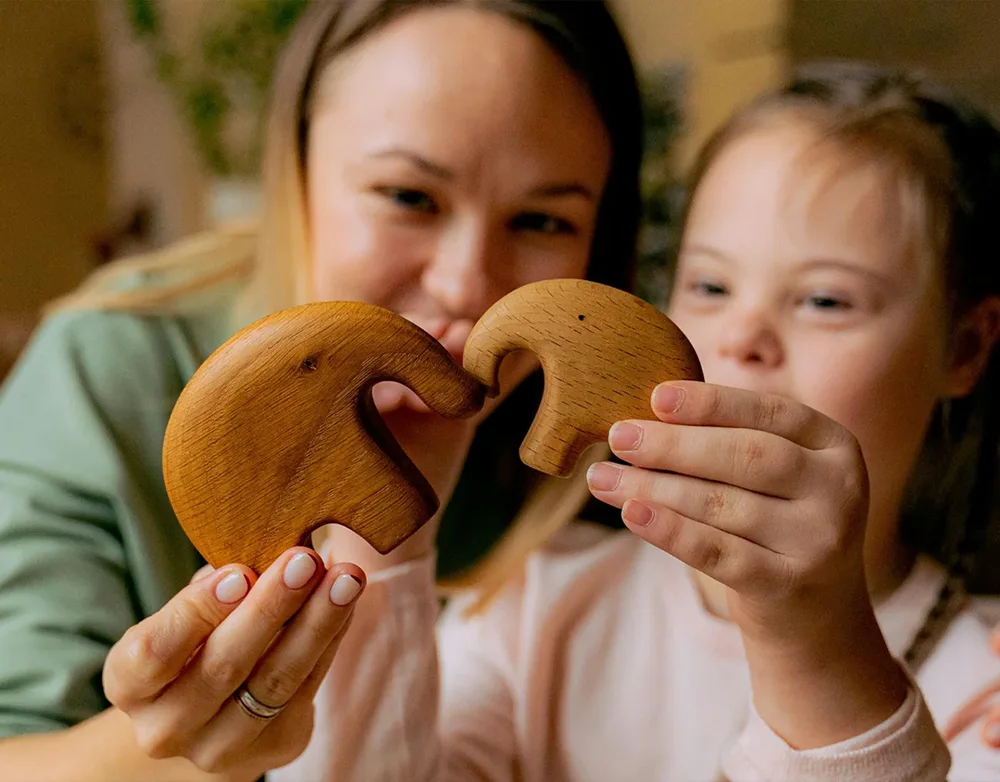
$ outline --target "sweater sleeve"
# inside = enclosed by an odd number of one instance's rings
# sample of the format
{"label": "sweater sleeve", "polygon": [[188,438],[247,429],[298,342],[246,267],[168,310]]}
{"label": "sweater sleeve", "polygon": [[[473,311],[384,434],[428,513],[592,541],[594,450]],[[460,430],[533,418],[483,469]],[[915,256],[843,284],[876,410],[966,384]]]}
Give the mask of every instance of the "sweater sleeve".
{"label": "sweater sleeve", "polygon": [[512,701],[498,658],[506,646],[492,643],[492,617],[481,621],[461,619],[459,605],[450,605],[439,623],[433,560],[428,558],[373,575],[355,610],[350,629],[316,698],[316,720],[311,742],[303,754],[291,764],[268,775],[269,782],[291,782],[307,779],[323,782],[507,782],[514,779]]}
{"label": "sweater sleeve", "polygon": [[794,779],[798,782],[822,782],[845,779],[861,782],[876,780],[880,782],[945,782],[950,765],[950,752],[938,732],[919,690],[912,681],[907,696],[900,708],[885,721],[863,734],[830,746],[804,751],[793,750],[771,729],[752,706],[748,724],[736,744],[723,760],[725,776],[732,782],[760,782],[764,780]]}
{"label": "sweater sleeve", "polygon": [[[0,392],[0,737],[47,731],[74,725],[107,707],[99,677],[107,651],[123,632],[192,573],[193,559],[185,559],[167,540],[184,538],[163,521],[172,519],[154,472],[157,446],[173,398],[167,393],[164,357],[149,324],[123,315],[70,313],[57,316],[44,323]],[[139,523],[143,518],[150,532],[144,535]]]}

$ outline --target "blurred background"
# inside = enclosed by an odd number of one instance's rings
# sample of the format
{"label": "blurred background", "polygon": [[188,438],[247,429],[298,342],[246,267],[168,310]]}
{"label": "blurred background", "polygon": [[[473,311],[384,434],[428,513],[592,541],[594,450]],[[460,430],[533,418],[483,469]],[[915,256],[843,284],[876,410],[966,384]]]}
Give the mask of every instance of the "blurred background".
{"label": "blurred background", "polygon": [[[26,339],[44,303],[74,287],[86,274],[111,259],[161,246],[220,221],[253,215],[257,205],[259,129],[273,57],[307,0],[0,0],[0,380]],[[674,240],[680,178],[693,149],[735,108],[780,79],[795,62],[820,57],[851,57],[924,68],[1000,113],[1000,3],[995,0],[612,0],[642,70],[649,122],[645,218],[641,272],[642,295],[659,304],[666,294],[664,264]]]}

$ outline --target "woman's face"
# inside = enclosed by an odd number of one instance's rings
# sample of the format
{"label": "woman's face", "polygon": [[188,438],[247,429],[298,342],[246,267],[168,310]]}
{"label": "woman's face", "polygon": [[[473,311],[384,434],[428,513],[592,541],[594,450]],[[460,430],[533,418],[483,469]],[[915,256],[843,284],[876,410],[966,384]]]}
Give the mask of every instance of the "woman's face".
{"label": "woman's face", "polygon": [[322,79],[310,124],[308,148],[308,204],[315,293],[320,300],[359,300],[397,311],[438,338],[458,360],[473,323],[497,300],[519,286],[543,279],[585,276],[598,206],[610,168],[610,142],[586,88],[550,47],[530,29],[487,12],[455,7],[412,11],[373,34],[336,61]]}
{"label": "woman's face", "polygon": [[901,249],[893,233],[881,175],[830,159],[836,169],[802,164],[814,153],[815,132],[805,125],[788,123],[753,131],[729,144],[709,169],[695,195],[679,258],[678,274],[669,314],[694,344],[709,382],[792,397],[845,425],[861,443],[871,478],[870,564],[874,567],[894,548],[898,507],[934,406],[941,397],[959,392],[950,371],[940,271],[932,260]]}

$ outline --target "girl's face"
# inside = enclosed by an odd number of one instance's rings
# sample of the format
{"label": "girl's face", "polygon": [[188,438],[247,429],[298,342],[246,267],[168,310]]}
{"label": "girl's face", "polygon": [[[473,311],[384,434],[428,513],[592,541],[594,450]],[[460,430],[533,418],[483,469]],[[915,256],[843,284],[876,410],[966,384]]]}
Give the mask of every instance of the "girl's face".
{"label": "girl's face", "polygon": [[365,301],[395,310],[435,335],[458,359],[472,324],[497,300],[519,286],[542,279],[585,276],[597,211],[610,166],[610,142],[586,88],[543,40],[527,28],[490,13],[468,9],[440,8],[409,13],[370,36],[335,62],[323,80],[310,126],[308,150],[308,209],[317,298]]}
{"label": "girl's face", "polygon": [[808,159],[817,136],[806,124],[788,122],[755,130],[730,143],[713,163],[696,191],[683,240],[669,314],[696,347],[708,382],[789,396],[831,417],[849,429],[861,443],[871,478],[871,508],[868,543],[870,566],[878,566],[895,546],[899,504],[936,402],[944,396],[966,392],[949,363],[941,272],[927,256],[903,250],[892,228],[894,214],[886,208],[884,182],[875,171],[850,166],[848,159],[830,160],[837,170]]}

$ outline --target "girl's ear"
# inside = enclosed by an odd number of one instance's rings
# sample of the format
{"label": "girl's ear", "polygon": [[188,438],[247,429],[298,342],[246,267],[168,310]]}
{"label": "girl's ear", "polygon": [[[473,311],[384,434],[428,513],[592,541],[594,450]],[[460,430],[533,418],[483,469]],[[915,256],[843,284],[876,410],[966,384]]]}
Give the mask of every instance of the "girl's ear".
{"label": "girl's ear", "polygon": [[1000,336],[1000,296],[989,296],[978,303],[959,320],[952,342],[950,365],[947,373],[944,392],[946,397],[959,398],[969,395],[975,387],[988,364],[991,354]]}

